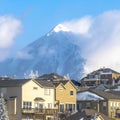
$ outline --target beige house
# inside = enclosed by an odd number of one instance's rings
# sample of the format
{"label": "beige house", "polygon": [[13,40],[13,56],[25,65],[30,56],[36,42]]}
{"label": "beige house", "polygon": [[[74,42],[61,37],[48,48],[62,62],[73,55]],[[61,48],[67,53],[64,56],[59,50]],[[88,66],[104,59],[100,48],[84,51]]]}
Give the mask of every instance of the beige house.
{"label": "beige house", "polygon": [[51,82],[47,81],[37,80],[1,80],[0,83],[0,93],[1,91],[4,95],[4,96],[7,101],[8,114],[10,119],[11,120],[34,120],[32,119],[39,120],[41,119],[46,120],[55,117],[57,112],[57,108],[56,110],[54,106],[55,104],[55,95],[54,86]]}

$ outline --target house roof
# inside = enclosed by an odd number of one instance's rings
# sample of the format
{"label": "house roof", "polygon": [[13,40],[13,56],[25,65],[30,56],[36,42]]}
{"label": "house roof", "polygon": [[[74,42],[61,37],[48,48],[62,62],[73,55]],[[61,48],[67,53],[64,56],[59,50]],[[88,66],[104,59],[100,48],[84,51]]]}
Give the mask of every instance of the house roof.
{"label": "house roof", "polygon": [[37,97],[33,100],[36,101],[46,101],[44,99],[40,97]]}
{"label": "house roof", "polygon": [[107,91],[107,93],[110,93],[115,95],[120,96],[120,91]]}
{"label": "house roof", "polygon": [[41,85],[43,87],[51,87],[49,88],[54,87],[54,85],[51,81],[45,80],[35,79],[35,81]]}
{"label": "house roof", "polygon": [[90,91],[108,100],[109,99],[119,99],[120,101],[120,96],[115,95],[110,93],[98,90],[92,89]]}
{"label": "house roof", "polygon": [[116,71],[111,69],[112,68],[101,68],[97,70],[90,73],[91,74],[95,74],[100,72],[105,73],[113,73],[120,74],[120,73]]}
{"label": "house roof", "polygon": [[86,89],[88,90],[78,91],[78,93],[81,92],[88,91],[98,95],[99,96],[103,97],[103,98],[108,100],[111,99],[119,99],[120,101],[120,96],[110,93],[107,92],[94,89]]}
{"label": "house roof", "polygon": [[59,79],[63,79],[65,78],[61,76],[56,73],[53,73],[49,74],[45,74],[39,77],[39,79],[50,80]]}
{"label": "house roof", "polygon": [[102,84],[99,85],[94,88],[94,89],[104,91],[108,88],[104,85]]}
{"label": "house roof", "polygon": [[13,80],[0,80],[0,87],[13,87],[20,86],[24,84],[31,79],[15,79]]}
{"label": "house roof", "polygon": [[52,82],[55,86],[56,87],[60,84],[66,85],[65,84],[70,80],[63,80],[65,81],[61,80],[59,81],[52,81]]}
{"label": "house roof", "polygon": [[108,117],[108,116],[98,112],[96,110],[92,109],[85,109],[83,110],[87,116],[94,116],[95,114],[99,116],[99,115],[105,120],[113,120],[113,119]]}
{"label": "house roof", "polygon": [[92,109],[85,109],[81,111],[79,111],[67,117],[67,120],[90,120],[96,115],[100,116],[104,119],[102,120],[112,120],[114,119],[110,118],[107,116]]}

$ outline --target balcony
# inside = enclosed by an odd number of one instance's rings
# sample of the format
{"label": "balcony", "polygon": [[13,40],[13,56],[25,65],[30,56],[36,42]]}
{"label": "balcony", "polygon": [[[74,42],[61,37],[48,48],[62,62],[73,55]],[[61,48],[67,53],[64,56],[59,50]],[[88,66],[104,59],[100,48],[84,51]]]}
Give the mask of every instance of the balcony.
{"label": "balcony", "polygon": [[58,113],[58,109],[48,109],[34,108],[23,108],[22,111],[22,113],[27,114],[31,114],[29,113],[34,114],[40,114],[53,115],[56,113]]}

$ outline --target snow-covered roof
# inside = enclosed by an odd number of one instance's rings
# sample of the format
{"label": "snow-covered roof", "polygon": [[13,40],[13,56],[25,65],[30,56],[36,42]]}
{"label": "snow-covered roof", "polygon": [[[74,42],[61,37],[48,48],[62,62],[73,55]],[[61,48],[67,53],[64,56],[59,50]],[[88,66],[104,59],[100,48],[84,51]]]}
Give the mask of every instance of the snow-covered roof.
{"label": "snow-covered roof", "polygon": [[77,93],[77,100],[96,100],[94,101],[99,100],[104,100],[104,98],[97,95],[97,94],[87,91],[83,92]]}

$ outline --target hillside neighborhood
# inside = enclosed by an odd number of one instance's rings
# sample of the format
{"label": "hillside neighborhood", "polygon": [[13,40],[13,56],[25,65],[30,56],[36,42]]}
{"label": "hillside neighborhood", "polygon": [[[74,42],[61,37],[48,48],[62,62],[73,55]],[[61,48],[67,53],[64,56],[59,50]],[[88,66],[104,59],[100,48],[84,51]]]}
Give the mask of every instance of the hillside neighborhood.
{"label": "hillside neighborhood", "polygon": [[75,81],[77,80],[72,80],[67,76],[61,76],[55,73],[47,74],[45,74],[36,78],[31,76],[31,78],[17,79],[18,78],[1,77],[0,80],[0,91],[3,95],[6,104],[5,104],[9,120],[120,120],[120,73],[117,72],[109,68],[101,68],[88,74],[83,78],[81,80]]}

